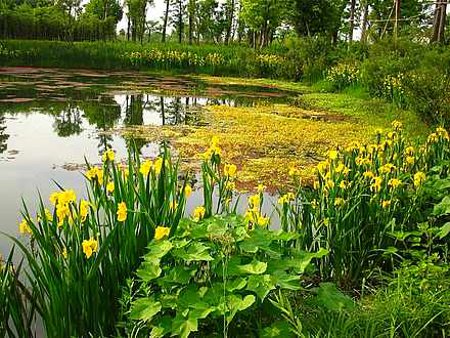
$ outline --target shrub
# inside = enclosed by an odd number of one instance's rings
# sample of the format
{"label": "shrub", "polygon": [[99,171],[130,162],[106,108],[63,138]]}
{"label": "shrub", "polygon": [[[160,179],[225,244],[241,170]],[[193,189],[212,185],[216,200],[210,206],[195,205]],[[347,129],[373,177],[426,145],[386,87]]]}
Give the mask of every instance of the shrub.
{"label": "shrub", "polygon": [[337,90],[341,90],[348,87],[357,85],[359,81],[359,69],[357,65],[353,64],[340,63],[329,70],[327,75],[326,80],[331,83],[333,89]]}
{"label": "shrub", "polygon": [[[318,164],[316,177],[312,189],[301,188],[295,195],[285,195],[280,198],[279,212],[283,229],[291,229],[300,233],[299,246],[305,250],[317,251],[323,247],[331,252],[318,266],[324,280],[331,279],[344,289],[360,289],[361,284],[374,269],[388,271],[393,268],[392,263],[383,254],[383,250],[396,245],[389,234],[396,231],[414,229],[416,222],[423,222],[422,207],[426,202],[418,197],[427,173],[431,168],[445,160],[450,154],[450,145],[448,133],[445,129],[439,127],[436,133],[431,134],[426,144],[418,148],[408,143],[402,135],[401,124],[394,121],[395,131],[388,133],[386,140],[379,135],[376,143],[368,145],[354,144],[344,149],[330,151],[326,159]],[[295,177],[296,170],[292,168],[292,173]]]}
{"label": "shrub", "polygon": [[210,218],[200,222],[185,220],[172,238],[157,238],[149,247],[143,263],[136,273],[142,283],[133,293],[130,318],[139,321],[131,326],[134,333],[140,327],[140,336],[157,336],[174,335],[186,337],[192,332],[200,331],[204,334],[242,335],[258,329],[250,324],[239,329],[234,325],[241,313],[246,312],[246,317],[255,318],[255,313],[262,312],[262,306],[268,295],[278,289],[300,290],[301,277],[312,258],[319,258],[326,254],[325,249],[318,253],[303,253],[292,247],[291,243],[298,235],[293,233],[277,232],[261,227],[249,228],[248,223],[241,217],[228,216]]}
{"label": "shrub", "polygon": [[450,73],[444,73],[440,70],[432,69],[421,69],[410,73],[404,82],[406,99],[410,108],[416,112],[426,120],[434,123],[447,124],[450,119],[450,98],[446,93],[450,93]]}

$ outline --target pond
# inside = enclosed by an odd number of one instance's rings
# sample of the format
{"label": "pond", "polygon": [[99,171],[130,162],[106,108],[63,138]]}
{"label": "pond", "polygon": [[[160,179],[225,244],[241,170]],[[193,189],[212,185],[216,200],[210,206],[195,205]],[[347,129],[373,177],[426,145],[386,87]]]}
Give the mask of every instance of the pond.
{"label": "pond", "polygon": [[[204,125],[200,112],[206,105],[250,106],[267,102],[283,102],[289,99],[291,93],[275,90],[270,87],[260,87],[246,88],[220,85],[206,86],[199,80],[186,77],[162,77],[128,73],[111,73],[25,68],[2,68],[0,73],[0,230],[16,237],[23,198],[32,209],[36,204],[39,193],[46,202],[48,195],[57,188],[53,180],[65,187],[70,187],[81,193],[85,189],[81,172],[85,159],[95,164],[104,150],[110,147],[117,151],[117,158],[125,158],[132,145],[136,144],[144,157],[156,157],[161,146],[157,143],[149,143],[138,137],[126,137],[114,132],[117,128],[131,126]],[[11,244],[3,235],[0,239],[0,252],[5,256]],[[196,192],[186,208],[191,209],[200,203],[200,194]]]}

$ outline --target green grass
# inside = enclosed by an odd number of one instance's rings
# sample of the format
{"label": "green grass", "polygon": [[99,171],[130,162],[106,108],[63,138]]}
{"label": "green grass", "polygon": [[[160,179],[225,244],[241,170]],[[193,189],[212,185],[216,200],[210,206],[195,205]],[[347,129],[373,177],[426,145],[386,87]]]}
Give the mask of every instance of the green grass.
{"label": "green grass", "polygon": [[[209,45],[196,45],[165,43],[140,44],[120,41],[106,42],[68,42],[24,40],[6,40],[0,50],[0,64],[4,66],[25,66],[67,68],[80,68],[114,70],[161,70],[173,73],[193,73],[250,77],[290,77],[290,64],[281,56],[270,50],[255,50],[248,47],[236,45],[229,46]],[[269,59],[265,56],[270,55],[274,57]]]}

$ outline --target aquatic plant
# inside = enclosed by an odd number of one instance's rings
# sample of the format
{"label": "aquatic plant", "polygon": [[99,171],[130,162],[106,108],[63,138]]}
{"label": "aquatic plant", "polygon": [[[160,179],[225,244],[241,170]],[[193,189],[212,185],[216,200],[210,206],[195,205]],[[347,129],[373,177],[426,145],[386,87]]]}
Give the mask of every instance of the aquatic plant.
{"label": "aquatic plant", "polygon": [[50,206],[41,199],[35,217],[24,204],[23,220],[18,227],[21,233],[30,238],[30,245],[14,239],[22,251],[29,266],[28,281],[36,308],[43,321],[48,336],[58,337],[67,336],[82,336],[88,333],[107,335],[114,333],[119,309],[118,301],[122,287],[138,266],[147,245],[155,236],[161,224],[167,224],[174,233],[184,212],[188,188],[187,179],[179,179],[178,164],[172,162],[166,149],[158,159],[141,161],[136,155],[130,155],[128,164],[116,163],[113,150],[107,150],[103,156],[103,163],[101,167],[89,166],[85,175],[88,187],[86,199],[79,199],[73,190],[62,188],[49,197]]}
{"label": "aquatic plant", "polygon": [[[380,133],[375,143],[366,145],[354,143],[343,149],[329,150],[326,159],[317,165],[315,179],[311,187],[301,187],[293,193],[292,198],[280,199],[279,211],[282,227],[286,231],[298,231],[301,235],[298,242],[300,248],[307,250],[318,250],[323,247],[331,252],[319,267],[323,279],[331,278],[345,288],[360,288],[363,276],[370,275],[370,271],[377,268],[389,270],[393,267],[383,251],[395,246],[396,242],[390,234],[399,231],[410,231],[415,228],[417,223],[423,221],[422,209],[426,201],[422,196],[422,187],[427,178],[427,173],[435,166],[449,158],[450,146],[448,132],[442,128],[437,128],[436,132],[430,134],[426,143],[420,146],[415,146],[407,141],[402,133],[402,123],[393,121],[394,130],[388,133],[384,139]],[[295,180],[296,171],[292,171]]]}
{"label": "aquatic plant", "polygon": [[341,90],[348,87],[357,85],[360,80],[360,72],[358,66],[355,64],[341,63],[329,69],[327,73],[326,80],[332,84],[333,88],[337,90]]}
{"label": "aquatic plant", "polygon": [[[148,333],[188,335],[203,330],[203,324],[227,335],[229,330],[239,330],[242,321],[257,322],[260,328],[277,320],[265,306],[273,306],[284,314],[284,318],[296,332],[302,331],[302,324],[282,294],[275,297],[274,291],[298,290],[304,281],[314,285],[326,281],[334,281],[343,289],[359,292],[376,278],[375,272],[389,273],[400,266],[399,258],[414,252],[428,255],[443,252],[449,231],[448,225],[433,224],[438,236],[431,236],[429,228],[417,225],[427,219],[423,213],[432,197],[426,192],[430,176],[448,177],[448,160],[450,153],[450,141],[447,129],[437,128],[422,145],[410,143],[404,135],[402,123],[394,121],[392,130],[383,137],[380,131],[372,144],[351,143],[348,147],[331,149],[317,166],[314,182],[310,186],[302,180],[302,172],[294,166],[287,170],[296,189],[280,192],[277,209],[280,217],[280,231],[272,230],[271,210],[262,209],[266,186],[261,184],[247,200],[246,212],[238,213],[239,196],[234,189],[239,176],[237,164],[224,162],[222,145],[216,136],[202,154],[201,177],[204,201],[194,209],[191,217],[185,218],[186,201],[192,192],[190,175],[182,174],[165,146],[157,159],[141,159],[137,153],[130,154],[126,164],[118,162],[114,151],[109,149],[102,155],[102,166],[89,166],[85,174],[87,189],[85,198],[79,199],[75,191],[61,188],[51,195],[48,203],[40,198],[37,215],[32,215],[25,204],[19,230],[30,243],[12,238],[21,250],[27,263],[26,281],[17,288],[18,275],[2,272],[14,270],[2,269],[1,280],[6,289],[4,303],[7,309],[18,309],[13,324],[30,331],[33,308],[39,314],[49,337]],[[444,219],[450,212],[444,197],[435,209],[434,218]],[[407,233],[431,240],[435,245],[404,240]],[[268,296],[273,302],[264,302]]]}

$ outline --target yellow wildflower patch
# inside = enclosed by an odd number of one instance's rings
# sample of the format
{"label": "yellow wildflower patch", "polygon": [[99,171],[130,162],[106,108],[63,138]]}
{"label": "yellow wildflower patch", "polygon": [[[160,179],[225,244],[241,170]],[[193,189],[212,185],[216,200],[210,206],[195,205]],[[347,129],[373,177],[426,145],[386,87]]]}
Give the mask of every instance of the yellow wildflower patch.
{"label": "yellow wildflower patch", "polygon": [[198,222],[204,218],[206,211],[206,210],[203,206],[199,206],[194,209],[192,216],[194,221]]}
{"label": "yellow wildflower patch", "polygon": [[154,236],[155,240],[160,240],[164,238],[165,237],[169,236],[170,232],[170,228],[162,226],[158,226],[155,230],[155,234]]}
{"label": "yellow wildflower patch", "polygon": [[122,222],[126,221],[127,217],[127,206],[125,202],[122,202],[118,204],[117,216],[117,220],[120,222]]}
{"label": "yellow wildflower patch", "polygon": [[93,238],[88,239],[90,240],[84,240],[82,243],[82,250],[88,260],[92,255],[94,253],[98,251],[98,241]]}

